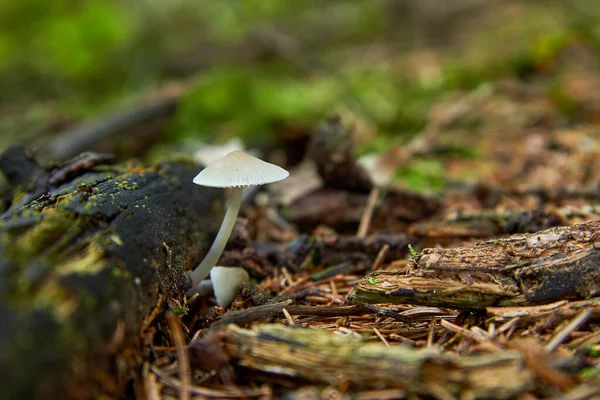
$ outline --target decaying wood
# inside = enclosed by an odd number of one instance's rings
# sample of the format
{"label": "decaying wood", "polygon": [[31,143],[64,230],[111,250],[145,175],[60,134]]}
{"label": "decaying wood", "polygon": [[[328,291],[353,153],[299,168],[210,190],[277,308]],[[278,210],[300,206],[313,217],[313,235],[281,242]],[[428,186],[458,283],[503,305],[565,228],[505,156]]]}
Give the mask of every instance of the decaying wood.
{"label": "decaying wood", "polygon": [[[351,192],[329,189],[321,189],[296,200],[285,214],[287,219],[301,227],[325,224],[335,229],[358,225],[368,198],[368,194]],[[434,197],[398,191],[389,191],[381,201],[373,215],[372,222],[372,227],[390,226],[391,222],[412,222],[422,220],[432,215],[440,209],[440,200]]]}
{"label": "decaying wood", "polygon": [[172,86],[152,99],[143,101],[135,107],[129,109],[117,111],[101,117],[94,121],[86,122],[63,133],[58,137],[53,137],[49,144],[47,137],[37,141],[37,147],[48,150],[39,155],[46,160],[65,160],[87,150],[116,152],[115,151],[126,151],[128,156],[142,154],[156,139],[164,129],[165,125],[174,112],[181,92],[181,87]]}
{"label": "decaying wood", "polygon": [[196,187],[192,182],[197,166],[167,162],[148,167],[132,163],[113,165],[111,157],[88,153],[62,165],[43,168],[21,148],[13,148],[1,158],[0,164],[13,186],[13,197],[7,200],[9,208],[0,216],[0,317],[3,327],[0,331],[0,369],[2,373],[2,393],[10,398],[89,398],[103,393],[115,398],[123,391],[129,372],[137,369],[140,360],[135,339],[166,304],[185,304],[184,298],[190,282],[185,270],[194,266],[208,246],[221,220],[222,192]]}
{"label": "decaying wood", "polygon": [[380,303],[388,302],[474,309],[482,309],[493,306],[521,306],[550,303],[561,300],[583,300],[597,295],[600,290],[600,270],[596,267],[600,261],[600,221],[593,221],[572,226],[552,228],[532,234],[518,234],[505,238],[479,242],[471,246],[444,249],[436,248],[425,249],[420,256],[412,260],[412,269],[404,271],[385,271],[375,272],[358,283],[349,297],[353,302]]}
{"label": "decaying wood", "polygon": [[[352,225],[354,231],[359,225],[373,185],[372,180],[367,170],[357,162],[351,130],[343,126],[340,118],[336,116],[323,123],[313,134],[307,150],[306,164],[310,164],[309,172],[319,177],[312,177],[314,189],[293,200],[285,215],[287,219],[303,229],[322,224],[338,229],[346,229]],[[433,215],[440,207],[439,198],[389,189],[377,207],[372,207],[373,218],[372,227],[389,226],[391,221],[402,222],[417,221]],[[303,181],[301,186],[306,186]]]}
{"label": "decaying wood", "polygon": [[371,180],[366,170],[356,162],[354,143],[350,130],[342,125],[341,117],[335,116],[324,123],[316,130],[312,136],[307,153],[316,166],[319,174],[327,187],[368,194],[372,186]]}
{"label": "decaying wood", "polygon": [[524,368],[522,356],[516,351],[503,351],[491,354],[480,354],[461,357],[443,354],[433,349],[415,349],[401,346],[389,348],[379,344],[369,344],[354,338],[339,336],[331,332],[278,325],[263,325],[251,330],[245,330],[232,325],[222,331],[225,351],[243,367],[338,386],[342,381],[355,388],[401,388],[410,393],[435,395],[441,392],[451,396],[468,395],[472,398],[508,398],[528,390],[533,385],[533,375]]}
{"label": "decaying wood", "polygon": [[404,257],[408,254],[408,244],[413,243],[418,239],[399,232],[398,234],[375,234],[364,237],[359,237],[352,235],[328,235],[314,236],[302,235],[281,251],[275,248],[265,249],[262,254],[272,260],[275,264],[287,267],[293,271],[300,271],[308,262],[312,265],[319,265],[330,266],[342,263],[351,263],[354,270],[360,270],[370,267],[376,259],[382,248],[386,246],[389,248],[384,260],[392,260]]}
{"label": "decaying wood", "polygon": [[[572,201],[580,201],[586,204],[596,204],[600,199],[598,191],[593,188],[565,186],[553,187],[549,187],[530,185],[526,188],[515,187],[511,186],[490,186],[483,182],[478,182],[472,189],[482,204],[489,208],[493,208],[500,204],[502,198],[508,197],[514,199],[533,198],[539,208],[546,204],[553,204],[557,205],[566,203]],[[557,131],[556,136],[562,136]]]}
{"label": "decaying wood", "polygon": [[381,250],[384,246],[388,246],[389,249],[384,260],[393,260],[408,254],[408,244],[412,243],[415,239],[408,235],[398,233],[396,234],[375,234],[364,237],[348,236],[323,236],[316,238],[316,247],[319,251],[320,263],[327,265],[331,265],[340,262],[357,260],[366,261],[373,263]]}
{"label": "decaying wood", "polygon": [[409,232],[417,236],[424,236],[430,239],[435,238],[439,241],[444,238],[469,237],[486,238],[504,234],[527,233],[533,233],[546,229],[562,225],[569,225],[569,219],[579,217],[583,215],[591,216],[596,209],[591,207],[587,210],[561,209],[551,206],[544,209],[538,209],[529,211],[489,209],[466,212],[450,212],[442,218],[418,222],[410,227]]}
{"label": "decaying wood", "polygon": [[600,319],[600,298],[592,298],[592,299],[577,301],[568,301],[564,300],[542,305],[534,306],[512,307],[487,307],[486,309],[488,316],[493,317],[499,320],[508,320],[512,318],[519,318],[519,322],[525,324],[540,320],[550,318],[553,324],[557,324],[567,319],[573,318],[582,310],[588,310],[592,311],[591,317],[595,319]]}

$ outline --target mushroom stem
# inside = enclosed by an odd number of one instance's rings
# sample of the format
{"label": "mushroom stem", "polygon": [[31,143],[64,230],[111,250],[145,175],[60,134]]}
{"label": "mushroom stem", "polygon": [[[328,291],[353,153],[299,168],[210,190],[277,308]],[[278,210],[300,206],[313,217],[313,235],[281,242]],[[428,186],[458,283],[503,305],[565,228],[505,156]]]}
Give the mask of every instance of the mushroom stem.
{"label": "mushroom stem", "polygon": [[200,282],[197,286],[191,288],[187,293],[188,297],[190,297],[197,293],[200,296],[205,297],[203,296],[208,296],[214,294],[214,290],[212,282],[210,279],[205,279]]}
{"label": "mushroom stem", "polygon": [[194,270],[190,275],[193,283],[193,288],[197,285],[210,274],[211,269],[215,266],[223,251],[233,229],[241,204],[243,192],[243,187],[236,187],[231,189],[228,206],[222,224],[214,241],[210,249],[203,260]]}

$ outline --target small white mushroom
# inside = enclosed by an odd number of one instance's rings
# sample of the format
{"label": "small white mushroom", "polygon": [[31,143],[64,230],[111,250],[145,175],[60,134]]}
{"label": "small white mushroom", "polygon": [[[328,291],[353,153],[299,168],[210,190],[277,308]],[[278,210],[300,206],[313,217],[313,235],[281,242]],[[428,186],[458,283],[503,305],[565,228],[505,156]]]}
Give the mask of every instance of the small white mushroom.
{"label": "small white mushroom", "polygon": [[229,197],[229,202],[224,219],[213,244],[203,260],[194,270],[191,274],[192,281],[194,287],[207,277],[221,255],[232,231],[240,208],[243,194],[243,188],[248,186],[261,185],[278,181],[286,178],[290,174],[285,169],[252,156],[236,149],[222,158],[204,168],[192,181],[199,185],[211,187],[232,188]]}
{"label": "small white mushroom", "polygon": [[214,292],[218,305],[225,308],[230,306],[236,297],[241,286],[244,284],[249,282],[249,275],[243,268],[215,266],[212,270],[210,274]]}
{"label": "small white mushroom", "polygon": [[192,293],[197,293],[201,296],[215,295],[218,305],[225,308],[230,306],[237,295],[239,290],[242,285],[249,282],[249,275],[243,268],[235,267],[230,267],[216,266],[211,270],[210,279],[206,279],[202,281],[189,292]]}

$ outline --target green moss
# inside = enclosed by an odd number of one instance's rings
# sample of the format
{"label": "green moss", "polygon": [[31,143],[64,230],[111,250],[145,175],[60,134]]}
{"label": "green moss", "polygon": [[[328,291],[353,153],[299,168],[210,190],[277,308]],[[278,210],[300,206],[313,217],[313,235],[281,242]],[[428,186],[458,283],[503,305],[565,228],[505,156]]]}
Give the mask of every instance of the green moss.
{"label": "green moss", "polygon": [[56,271],[58,276],[62,275],[77,274],[87,274],[94,275],[101,271],[105,268],[105,264],[104,260],[105,254],[105,250],[103,246],[99,244],[97,240],[91,243],[86,248],[79,252],[79,254],[71,256],[65,263],[56,266]]}
{"label": "green moss", "polygon": [[579,371],[579,375],[582,379],[599,378],[600,378],[600,369],[599,369],[595,367],[588,367]]}
{"label": "green moss", "polygon": [[121,269],[117,267],[113,267],[112,269],[111,267],[111,272],[114,277],[119,278],[123,276]]}
{"label": "green moss", "polygon": [[171,310],[175,316],[181,316],[187,314],[187,313],[189,310],[190,309],[186,306],[176,306],[171,309]]}
{"label": "green moss", "polygon": [[18,190],[14,193],[12,201],[14,203],[18,203],[26,194],[26,192]]}
{"label": "green moss", "polygon": [[402,182],[409,189],[419,192],[439,193],[443,191],[445,187],[445,176],[443,163],[436,159],[416,159],[400,167],[396,172],[395,178]]}
{"label": "green moss", "polygon": [[[42,221],[38,223],[21,235],[17,235],[11,238],[10,242],[7,247],[7,255],[16,260],[27,260],[33,255],[39,254],[51,248],[56,242],[60,246],[60,241],[64,241],[64,235],[68,233],[71,236],[76,233],[74,227],[75,215],[57,208],[53,208],[44,212]],[[20,217],[25,216],[29,211],[25,211]]]}
{"label": "green moss", "polygon": [[125,180],[119,180],[115,182],[115,184],[119,189],[124,190],[134,190],[138,188],[139,186],[138,182],[133,182]]}

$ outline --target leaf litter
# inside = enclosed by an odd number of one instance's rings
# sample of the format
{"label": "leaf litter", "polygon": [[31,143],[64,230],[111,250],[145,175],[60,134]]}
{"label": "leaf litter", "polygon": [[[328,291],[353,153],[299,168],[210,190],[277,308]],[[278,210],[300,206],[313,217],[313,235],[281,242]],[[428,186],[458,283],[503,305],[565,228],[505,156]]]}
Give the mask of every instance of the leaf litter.
{"label": "leaf litter", "polygon": [[[351,147],[352,130],[334,117],[313,133],[319,152],[308,150],[305,159],[319,174],[320,181],[279,208],[277,203],[247,205],[242,215],[253,222],[245,225],[241,250],[229,247],[222,258],[230,265],[241,265],[250,270],[255,282],[244,288],[230,309],[220,309],[208,298],[188,298],[188,311],[179,321],[186,343],[150,335],[144,340],[156,356],[145,366],[143,384],[150,398],[184,398],[184,392],[202,398],[404,398],[408,397],[463,398],[590,398],[600,395],[599,367],[600,341],[597,322],[600,316],[598,264],[598,160],[600,133],[592,123],[566,127],[559,123],[556,110],[541,90],[517,81],[498,81],[434,106],[427,128],[400,151],[394,148],[380,157],[397,166],[435,153],[442,160],[449,185],[442,195],[410,192],[401,180],[382,188],[375,201],[367,201],[374,185],[357,162]],[[478,147],[478,157],[466,158],[451,150],[453,142]],[[371,213],[367,228],[356,234],[366,211]],[[280,199],[281,186],[269,190],[270,199]],[[179,363],[192,364],[191,383],[183,376],[190,367]],[[189,358],[177,356],[186,345]],[[477,179],[459,180],[470,174]]]}

